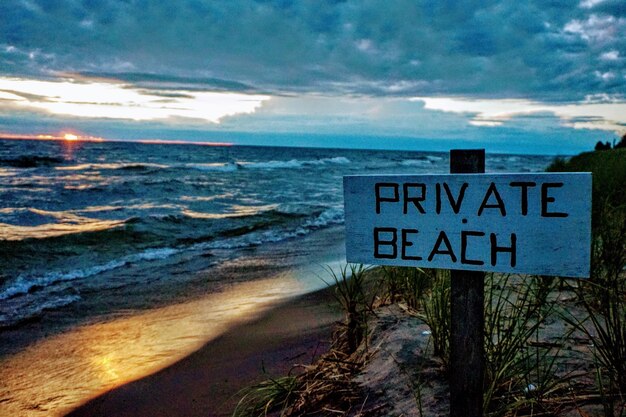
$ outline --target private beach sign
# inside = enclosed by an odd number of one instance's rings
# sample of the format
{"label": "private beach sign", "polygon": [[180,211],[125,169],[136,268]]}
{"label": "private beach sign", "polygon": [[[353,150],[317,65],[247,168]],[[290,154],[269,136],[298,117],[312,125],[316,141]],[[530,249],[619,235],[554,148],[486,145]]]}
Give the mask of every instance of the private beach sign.
{"label": "private beach sign", "polygon": [[346,257],[349,262],[370,264],[534,274],[584,278],[589,276],[591,235],[591,173],[536,173],[532,174],[481,174],[344,176],[344,192],[346,235]]}

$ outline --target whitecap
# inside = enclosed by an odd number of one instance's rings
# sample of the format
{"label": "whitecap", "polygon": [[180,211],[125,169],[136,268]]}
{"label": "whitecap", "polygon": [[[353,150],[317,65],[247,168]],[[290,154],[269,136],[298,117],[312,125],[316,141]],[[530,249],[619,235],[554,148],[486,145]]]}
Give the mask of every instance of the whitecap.
{"label": "whitecap", "polygon": [[44,288],[49,287],[57,283],[82,279],[119,268],[133,262],[158,260],[167,258],[179,252],[179,249],[169,248],[160,248],[156,249],[149,249],[139,253],[126,256],[120,259],[110,261],[105,264],[63,272],[52,272],[38,276],[28,276],[20,275],[14,280],[8,282],[0,292],[0,300],[11,298],[20,295],[29,293],[33,288],[40,287]]}
{"label": "whitecap", "polygon": [[194,164],[186,164],[185,167],[194,169],[202,171],[213,172],[235,172],[239,167],[237,163],[208,163],[200,164],[202,163]]}

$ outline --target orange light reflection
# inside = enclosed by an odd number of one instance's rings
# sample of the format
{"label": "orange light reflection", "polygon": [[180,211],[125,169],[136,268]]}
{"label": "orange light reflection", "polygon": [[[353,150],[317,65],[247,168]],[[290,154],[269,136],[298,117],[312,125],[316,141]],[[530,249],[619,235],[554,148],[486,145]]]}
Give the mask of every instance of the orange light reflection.
{"label": "orange light reflection", "polygon": [[[26,409],[25,404],[40,404],[48,410],[46,415],[54,417],[61,416],[85,401],[103,392],[161,369],[179,360],[198,349],[209,340],[213,339],[237,324],[255,319],[277,301],[302,292],[302,286],[293,276],[286,274],[267,279],[233,285],[222,292],[210,294],[200,299],[163,307],[102,323],[88,324],[70,330],[65,333],[41,340],[15,355],[0,360],[0,393],[3,398],[9,397],[13,400],[0,405],[0,415],[41,416],[41,411],[37,409]],[[43,379],[37,375],[46,375]]]}

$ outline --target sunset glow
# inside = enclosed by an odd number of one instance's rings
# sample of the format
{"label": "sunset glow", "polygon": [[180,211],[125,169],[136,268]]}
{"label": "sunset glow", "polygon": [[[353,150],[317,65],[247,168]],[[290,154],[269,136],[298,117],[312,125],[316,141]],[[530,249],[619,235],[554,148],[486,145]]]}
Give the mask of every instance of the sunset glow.
{"label": "sunset glow", "polygon": [[46,81],[21,78],[0,77],[0,92],[8,91],[0,96],[0,108],[41,112],[63,116],[70,116],[82,118],[130,120],[137,121],[187,119],[218,124],[223,117],[254,113],[271,96],[246,94],[227,92],[191,91],[184,90],[166,91],[141,89],[120,81],[111,79],[92,79],[87,77],[73,78],[60,78],[56,81]]}
{"label": "sunset glow", "polygon": [[[54,141],[63,141],[102,142],[129,142],[129,140],[103,138],[101,137],[82,135],[78,135],[70,133],[50,134],[40,134],[34,135],[0,132],[0,139],[19,140],[31,140]],[[197,141],[172,140],[145,138],[146,139],[138,139],[131,141],[134,142],[147,144],[168,145],[186,145],[209,146],[233,146],[233,143],[229,142]]]}

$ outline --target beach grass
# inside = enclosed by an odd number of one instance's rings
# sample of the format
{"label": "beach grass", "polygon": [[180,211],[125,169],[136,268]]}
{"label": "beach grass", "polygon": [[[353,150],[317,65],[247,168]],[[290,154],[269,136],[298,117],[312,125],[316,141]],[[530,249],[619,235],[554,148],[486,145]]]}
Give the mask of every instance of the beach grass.
{"label": "beach grass", "polygon": [[366,280],[368,269],[362,265],[352,264],[346,264],[337,272],[331,268],[327,268],[328,275],[331,277],[331,281],[326,281],[327,285],[333,289],[333,294],[345,314],[344,330],[342,339],[346,340],[348,353],[354,353],[364,340],[367,344],[368,322],[368,314],[374,313],[374,306],[380,293],[380,280]]}
{"label": "beach grass", "polygon": [[328,415],[345,416],[350,415],[364,417],[369,414],[364,409],[367,399],[355,381],[355,377],[363,365],[364,358],[363,351],[348,353],[345,333],[336,333],[333,345],[330,350],[320,357],[316,363],[308,366],[298,366],[293,368],[295,374],[276,378],[271,378],[246,388],[239,393],[240,400],[231,416],[235,417],[296,416],[310,415],[315,416],[324,416]]}
{"label": "beach grass", "polygon": [[240,392],[241,397],[234,411],[233,416],[246,417],[262,417],[267,415],[270,410],[280,410],[281,416],[290,403],[291,396],[300,388],[298,380],[295,376],[284,376],[277,378],[269,378],[256,385],[246,388]]}

